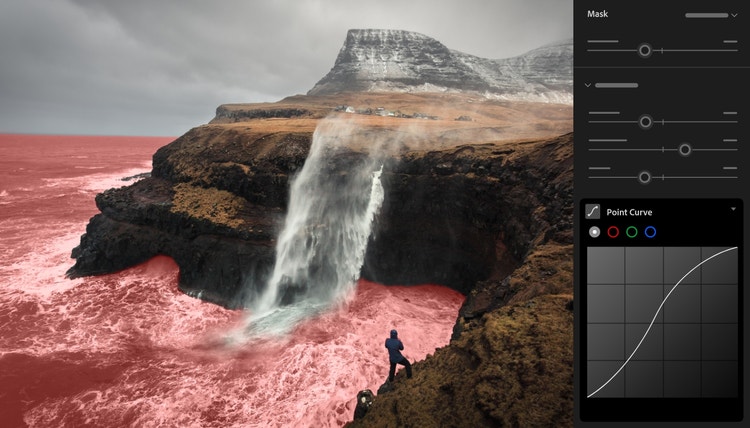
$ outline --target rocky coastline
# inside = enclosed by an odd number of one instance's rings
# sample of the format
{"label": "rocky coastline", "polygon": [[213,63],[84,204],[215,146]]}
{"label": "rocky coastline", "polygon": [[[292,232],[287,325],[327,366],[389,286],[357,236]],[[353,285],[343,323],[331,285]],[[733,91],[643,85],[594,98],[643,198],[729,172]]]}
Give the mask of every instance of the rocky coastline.
{"label": "rocky coastline", "polygon": [[[155,154],[152,175],[126,187],[107,190],[95,198],[101,213],[92,219],[80,244],[72,253],[77,262],[68,273],[72,277],[118,271],[162,253],[173,257],[181,268],[180,287],[187,293],[200,295],[228,307],[237,307],[242,297],[240,288],[250,280],[261,283],[272,261],[275,239],[288,199],[288,180],[303,163],[313,135],[303,132],[268,135],[219,125],[207,125],[192,130]],[[377,221],[376,232],[369,244],[362,276],[375,282],[401,284],[440,283],[467,294],[481,281],[504,279],[540,241],[570,241],[571,218],[569,173],[572,162],[569,153],[573,137],[566,135],[547,140],[498,145],[490,143],[469,144],[443,150],[411,151],[387,160],[382,178],[387,197]],[[343,174],[351,159],[330,160]],[[337,156],[358,157],[357,151]]]}
{"label": "rocky coastline", "polygon": [[[535,106],[514,107],[500,102],[484,116],[473,110],[473,121],[427,121],[432,132],[418,132],[419,144],[405,145],[387,156],[381,177],[386,194],[366,254],[361,277],[385,284],[443,284],[468,296],[457,318],[451,343],[415,366],[415,378],[407,381],[398,377],[394,391],[377,396],[366,417],[353,422],[353,426],[400,426],[396,421],[416,412],[426,412],[421,418],[436,418],[448,411],[484,426],[535,424],[532,407],[540,405],[563,424],[572,420],[572,206],[573,134],[565,130],[566,115],[557,122],[540,121],[527,138],[502,138],[496,112],[527,112]],[[72,255],[76,262],[67,273],[71,277],[101,274],[125,269],[160,254],[172,257],[180,268],[179,287],[185,293],[230,308],[241,308],[258,284],[263,284],[273,263],[275,242],[288,202],[289,181],[305,162],[316,124],[326,111],[306,105],[226,107],[212,123],[194,128],[154,154],[152,175],[124,187],[108,190],[95,197],[100,213],[93,217]],[[398,118],[359,118],[371,136],[403,131]],[[355,142],[352,147],[330,158],[332,172],[343,173],[368,147]],[[328,112],[344,101],[330,99]],[[554,383],[554,391],[543,387]]]}

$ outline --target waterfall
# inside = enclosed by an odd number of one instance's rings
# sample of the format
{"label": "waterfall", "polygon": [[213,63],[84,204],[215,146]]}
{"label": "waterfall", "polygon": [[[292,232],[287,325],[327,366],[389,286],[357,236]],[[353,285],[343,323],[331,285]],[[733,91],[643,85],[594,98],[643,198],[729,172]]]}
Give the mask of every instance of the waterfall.
{"label": "waterfall", "polygon": [[250,311],[249,328],[255,331],[282,332],[291,328],[298,321],[343,301],[353,289],[359,277],[374,218],[384,200],[384,192],[380,180],[383,160],[374,144],[365,153],[350,149],[352,141],[360,141],[366,137],[342,119],[324,119],[316,128],[308,157],[304,165],[292,182],[290,192],[290,200],[284,226],[277,240],[275,265],[269,280],[265,287],[248,305]]}

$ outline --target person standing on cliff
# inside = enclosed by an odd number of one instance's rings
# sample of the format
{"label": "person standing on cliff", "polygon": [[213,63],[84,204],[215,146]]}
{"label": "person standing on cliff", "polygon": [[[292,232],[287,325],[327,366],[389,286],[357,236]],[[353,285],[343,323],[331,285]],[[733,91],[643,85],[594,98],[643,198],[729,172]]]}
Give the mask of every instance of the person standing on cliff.
{"label": "person standing on cliff", "polygon": [[393,383],[397,363],[405,366],[407,373],[407,378],[412,378],[412,370],[410,362],[399,352],[404,349],[403,343],[398,337],[397,330],[393,329],[390,333],[390,338],[385,339],[385,346],[388,350],[390,364],[390,368],[388,380]]}

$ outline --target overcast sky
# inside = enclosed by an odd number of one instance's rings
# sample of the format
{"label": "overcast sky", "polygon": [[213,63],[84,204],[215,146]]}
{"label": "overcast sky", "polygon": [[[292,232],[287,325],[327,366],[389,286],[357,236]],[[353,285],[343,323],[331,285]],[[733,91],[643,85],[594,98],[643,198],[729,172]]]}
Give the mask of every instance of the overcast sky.
{"label": "overcast sky", "polygon": [[331,69],[349,28],[382,28],[415,31],[434,38],[450,48],[482,57],[498,59],[517,55],[550,42],[573,37],[572,0],[308,0],[98,0],[0,0],[0,132],[114,135],[150,135],[179,136],[191,128],[209,122],[217,106],[224,103],[277,101],[289,95],[304,94]]}

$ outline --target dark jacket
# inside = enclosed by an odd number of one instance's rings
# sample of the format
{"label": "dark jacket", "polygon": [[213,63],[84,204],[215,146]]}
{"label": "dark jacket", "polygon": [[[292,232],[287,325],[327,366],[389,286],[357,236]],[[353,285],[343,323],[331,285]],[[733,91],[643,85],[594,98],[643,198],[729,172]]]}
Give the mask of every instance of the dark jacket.
{"label": "dark jacket", "polygon": [[392,363],[397,363],[404,359],[404,358],[400,351],[404,349],[403,343],[399,340],[395,334],[391,334],[391,337],[385,340],[385,346],[388,350],[389,354],[389,361]]}

